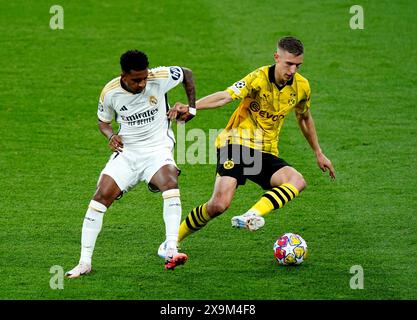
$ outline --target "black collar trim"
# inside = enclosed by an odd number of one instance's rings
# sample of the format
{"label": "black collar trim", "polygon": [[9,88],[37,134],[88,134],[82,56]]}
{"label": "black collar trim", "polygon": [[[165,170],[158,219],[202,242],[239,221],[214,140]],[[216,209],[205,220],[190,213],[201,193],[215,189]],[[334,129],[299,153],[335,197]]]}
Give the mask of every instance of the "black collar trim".
{"label": "black collar trim", "polygon": [[275,64],[273,65],[271,65],[268,70],[268,77],[270,82],[275,84],[278,89],[278,90],[282,90],[285,86],[293,84],[294,76],[289,80],[282,86],[280,86],[276,83],[275,74],[274,75],[275,69]]}

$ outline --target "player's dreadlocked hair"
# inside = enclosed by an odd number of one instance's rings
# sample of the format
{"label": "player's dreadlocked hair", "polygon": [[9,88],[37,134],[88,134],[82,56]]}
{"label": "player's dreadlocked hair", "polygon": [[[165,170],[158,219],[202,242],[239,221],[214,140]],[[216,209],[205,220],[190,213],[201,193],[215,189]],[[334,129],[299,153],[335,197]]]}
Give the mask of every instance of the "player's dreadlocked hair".
{"label": "player's dreadlocked hair", "polygon": [[147,69],[149,65],[149,62],[147,57],[146,54],[140,51],[136,50],[130,50],[121,55],[120,59],[120,63],[122,71],[126,73],[130,73],[132,71],[130,70],[141,71]]}
{"label": "player's dreadlocked hair", "polygon": [[296,56],[303,54],[304,50],[303,43],[302,45],[301,41],[295,38],[290,36],[286,36],[286,37],[281,38],[278,43],[278,48],[286,51],[295,55]]}

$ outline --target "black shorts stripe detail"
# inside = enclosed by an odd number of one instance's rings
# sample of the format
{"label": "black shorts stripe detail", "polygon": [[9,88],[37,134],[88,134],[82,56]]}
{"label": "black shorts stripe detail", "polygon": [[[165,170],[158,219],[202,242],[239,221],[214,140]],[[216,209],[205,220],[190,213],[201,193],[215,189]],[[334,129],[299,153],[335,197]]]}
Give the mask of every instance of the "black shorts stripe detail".
{"label": "black shorts stripe detail", "polygon": [[191,230],[198,231],[199,229],[194,228],[191,224],[188,216],[185,221],[187,225],[187,227]]}
{"label": "black shorts stripe detail", "polygon": [[288,187],[286,186],[280,186],[281,188],[285,188],[285,190],[289,190],[293,196],[292,198],[296,197],[295,193]]}
{"label": "black shorts stripe detail", "polygon": [[201,229],[204,225],[203,223],[203,225],[198,222],[197,219],[196,212],[197,211],[193,210],[190,215],[190,216],[192,219],[192,220],[197,228],[197,230]]}
{"label": "black shorts stripe detail", "polygon": [[276,199],[271,195],[267,193],[266,194],[262,195],[266,198],[273,204],[274,208],[275,209],[280,208],[280,206]]}
{"label": "black shorts stripe detail", "polygon": [[[175,146],[176,142],[175,144],[175,139],[169,135],[169,130],[171,125],[171,121],[172,120],[168,119],[168,125],[166,133],[169,139],[173,142],[173,146]],[[164,97],[165,99],[165,103],[166,111],[167,113],[170,109],[169,103],[168,100],[168,95],[169,94],[165,93]]]}
{"label": "black shorts stripe detail", "polygon": [[168,95],[169,94],[165,93],[164,98],[165,98],[165,102],[166,112],[168,112],[170,108],[168,101]]}
{"label": "black shorts stripe detail", "polygon": [[277,196],[281,201],[283,205],[289,201],[287,199],[286,201],[282,195],[281,195],[277,189],[279,189],[278,187],[276,188],[271,189],[272,192],[277,195]]}
{"label": "black shorts stripe detail", "polygon": [[282,193],[283,191],[283,193],[287,198],[288,199],[287,202],[291,200],[292,198],[290,194],[288,193],[286,189],[281,186],[276,188],[279,189]]}

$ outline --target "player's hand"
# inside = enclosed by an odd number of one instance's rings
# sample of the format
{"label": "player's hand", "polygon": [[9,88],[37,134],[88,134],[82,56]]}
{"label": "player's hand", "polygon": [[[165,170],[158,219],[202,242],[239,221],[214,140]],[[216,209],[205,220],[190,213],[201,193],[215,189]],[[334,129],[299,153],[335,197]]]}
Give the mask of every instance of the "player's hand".
{"label": "player's hand", "polygon": [[110,137],[108,147],[114,152],[122,152],[123,144],[122,140],[120,136],[116,134],[114,134]]}
{"label": "player's hand", "polygon": [[318,165],[323,172],[329,171],[329,174],[332,179],[335,179],[336,177],[335,171],[331,162],[323,153],[318,153],[316,156]]}
{"label": "player's hand", "polygon": [[176,119],[178,116],[179,115],[183,113],[188,112],[188,105],[186,105],[180,102],[177,102],[167,113],[168,118],[172,120]]}
{"label": "player's hand", "polygon": [[196,109],[191,107],[191,109],[189,106],[179,102],[177,102],[174,106],[174,107],[170,109],[167,113],[168,118],[172,120],[175,119],[178,121],[183,122],[187,122],[192,119],[195,115],[196,113]]}

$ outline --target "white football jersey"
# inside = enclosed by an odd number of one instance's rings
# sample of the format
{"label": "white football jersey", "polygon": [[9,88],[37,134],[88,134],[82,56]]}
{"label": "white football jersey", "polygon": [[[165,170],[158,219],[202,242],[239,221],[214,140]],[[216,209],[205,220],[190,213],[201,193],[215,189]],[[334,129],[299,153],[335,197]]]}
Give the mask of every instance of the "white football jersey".
{"label": "white football jersey", "polygon": [[97,116],[101,121],[109,123],[115,118],[120,127],[118,133],[122,138],[124,145],[131,145],[137,147],[147,147],[145,148],[160,147],[163,145],[170,145],[174,146],[175,140],[169,121],[166,114],[169,108],[167,96],[167,92],[179,84],[183,81],[183,72],[181,68],[177,66],[161,67],[150,69],[146,86],[144,90],[140,93],[136,94],[131,93],[122,88],[120,77],[111,80],[103,89],[99,100]]}

